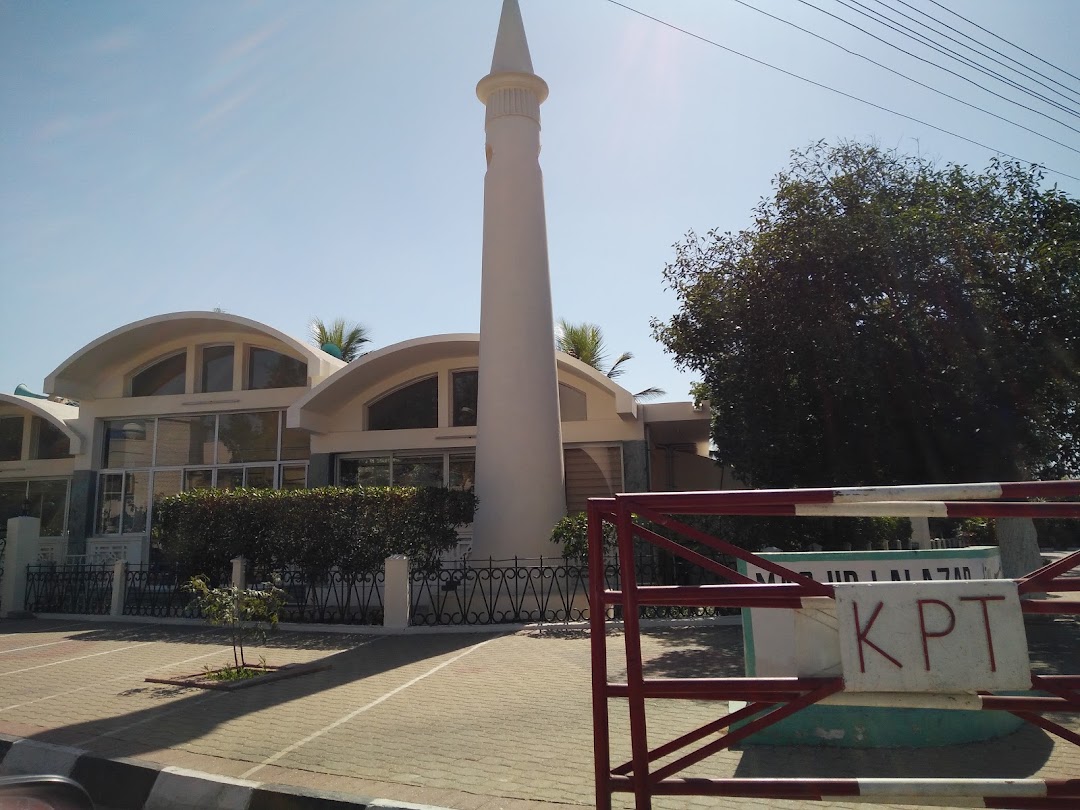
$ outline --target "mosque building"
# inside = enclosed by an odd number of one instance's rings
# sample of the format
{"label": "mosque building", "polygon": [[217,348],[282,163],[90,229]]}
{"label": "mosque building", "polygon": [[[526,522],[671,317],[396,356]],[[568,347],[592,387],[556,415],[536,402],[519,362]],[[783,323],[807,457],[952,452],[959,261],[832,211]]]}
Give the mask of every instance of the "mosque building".
{"label": "mosque building", "polygon": [[181,312],[158,315],[119,327],[79,349],[45,378],[43,396],[21,389],[0,397],[0,531],[9,517],[27,512],[41,518],[41,558],[149,561],[154,500],[186,490],[209,487],[303,488],[330,485],[430,485],[475,489],[480,502],[475,524],[462,531],[459,553],[482,559],[551,556],[550,529],[562,515],[583,510],[586,498],[630,491],[722,488],[723,472],[709,457],[709,406],[686,402],[640,403],[631,393],[589,365],[555,350],[540,152],[540,106],[548,95],[547,83],[534,72],[517,0],[504,0],[491,69],[479,82],[476,93],[485,107],[487,169],[484,190],[480,333],[421,336],[370,352],[350,363],[257,321],[224,312]]}

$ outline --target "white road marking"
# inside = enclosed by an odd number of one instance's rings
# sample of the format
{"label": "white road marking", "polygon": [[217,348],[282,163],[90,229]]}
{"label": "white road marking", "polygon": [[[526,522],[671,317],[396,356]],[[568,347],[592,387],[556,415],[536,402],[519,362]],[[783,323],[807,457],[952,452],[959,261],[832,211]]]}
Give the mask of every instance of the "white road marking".
{"label": "white road marking", "polygon": [[79,640],[80,639],[65,639],[60,641],[39,644],[4,650],[0,650],[0,655],[16,652],[68,643]]}
{"label": "white road marking", "polygon": [[232,649],[223,647],[208,653],[163,665],[158,666],[135,673],[130,673],[100,682],[77,688],[68,690],[37,698],[21,703],[0,707],[0,712],[7,711],[51,699],[77,693],[94,688],[104,683],[110,683],[135,677],[141,677],[160,670],[175,667],[208,657],[222,654]]}
{"label": "white road marking", "polygon": [[392,697],[416,684],[500,637],[496,636],[472,646],[461,653],[439,664],[428,671],[393,689],[365,705],[355,710],[297,742],[283,749],[240,775],[241,780],[248,778],[258,771],[325,734],[384,702]]}
{"label": "white road marking", "polygon": [[18,674],[39,669],[91,658],[109,654],[126,650],[152,643],[153,642],[140,642],[135,644],[91,654],[57,661],[0,673],[0,677]]}

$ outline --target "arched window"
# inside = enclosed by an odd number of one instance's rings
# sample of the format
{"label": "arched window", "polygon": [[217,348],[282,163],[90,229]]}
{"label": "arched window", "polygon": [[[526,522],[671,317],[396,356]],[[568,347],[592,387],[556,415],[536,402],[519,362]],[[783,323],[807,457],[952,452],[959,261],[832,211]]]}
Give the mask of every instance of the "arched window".
{"label": "arched window", "polygon": [[187,363],[186,352],[179,352],[155,362],[133,376],[131,380],[131,397],[179,394],[185,393],[186,368]]}
{"label": "arched window", "polygon": [[31,459],[57,459],[70,457],[70,440],[60,429],[38,416],[33,416],[31,423]]}
{"label": "arched window", "polygon": [[387,430],[425,428],[433,428],[438,426],[438,376],[432,376],[407,385],[394,391],[371,403],[368,407],[368,430]]}
{"label": "arched window", "polygon": [[307,363],[269,349],[254,347],[249,349],[247,369],[247,388],[251,390],[294,387],[304,387],[307,383]]}

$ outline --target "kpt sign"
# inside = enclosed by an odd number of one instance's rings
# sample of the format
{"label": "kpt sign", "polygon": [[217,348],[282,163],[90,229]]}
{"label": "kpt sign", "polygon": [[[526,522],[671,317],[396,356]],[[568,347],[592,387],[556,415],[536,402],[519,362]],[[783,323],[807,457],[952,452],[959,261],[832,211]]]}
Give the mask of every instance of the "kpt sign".
{"label": "kpt sign", "polygon": [[835,589],[837,626],[845,690],[868,692],[968,692],[982,690],[1022,690],[1030,688],[1031,680],[1027,641],[1016,583],[1010,580],[933,581],[836,584]]}

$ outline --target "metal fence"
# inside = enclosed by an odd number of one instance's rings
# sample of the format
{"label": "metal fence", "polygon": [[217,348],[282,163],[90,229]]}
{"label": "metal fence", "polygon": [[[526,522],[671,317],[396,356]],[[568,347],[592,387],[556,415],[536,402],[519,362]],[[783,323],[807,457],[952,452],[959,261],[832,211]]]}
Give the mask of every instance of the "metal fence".
{"label": "metal fence", "polygon": [[[558,558],[531,561],[515,558],[511,560],[489,560],[485,565],[475,561],[434,568],[414,568],[410,573],[411,597],[410,613],[412,625],[481,625],[548,622],[554,623],[584,621],[589,618],[588,584],[590,572],[585,564]],[[643,558],[635,561],[639,582],[663,585],[713,584],[720,579],[706,570],[674,560]],[[642,606],[639,611],[642,618],[674,619],[737,614],[737,609],[670,606]],[[618,591],[622,572],[616,559],[604,565],[605,588]],[[612,609],[612,618],[621,618],[621,606]]]}
{"label": "metal fence", "polygon": [[275,584],[287,593],[287,600],[279,614],[280,620],[285,622],[372,625],[382,625],[384,614],[383,596],[385,579],[384,571],[349,572],[337,569],[318,574],[291,569],[275,572]]}
{"label": "metal fence", "polygon": [[84,564],[47,564],[27,565],[27,588],[24,608],[29,612],[105,615],[110,612],[113,584],[113,566],[109,564],[102,565]]}
{"label": "metal fence", "polygon": [[[159,618],[202,618],[202,612],[192,593],[185,587],[193,573],[178,566],[156,565],[128,565],[125,577],[125,594],[123,614],[129,616],[143,616]],[[227,583],[229,577],[219,575],[211,586]]]}

